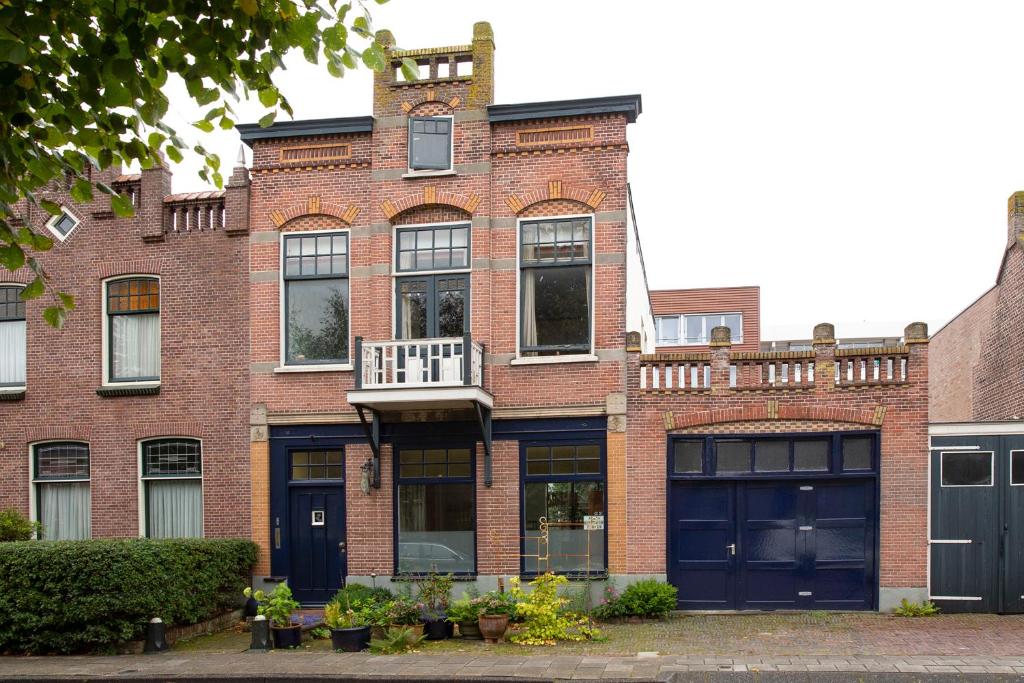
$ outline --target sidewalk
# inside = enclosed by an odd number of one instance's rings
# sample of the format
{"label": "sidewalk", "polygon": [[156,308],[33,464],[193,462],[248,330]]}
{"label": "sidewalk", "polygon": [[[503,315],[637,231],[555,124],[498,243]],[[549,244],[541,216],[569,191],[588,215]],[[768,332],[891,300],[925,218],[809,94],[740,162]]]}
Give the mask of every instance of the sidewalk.
{"label": "sidewalk", "polygon": [[249,634],[232,630],[179,643],[173,651],[157,655],[52,657],[0,657],[0,680],[38,681],[53,680],[254,680],[302,682],[328,679],[347,681],[440,681],[562,680],[721,681],[951,681],[978,680],[1024,681],[1024,615],[948,615],[912,620],[873,613],[751,614],[690,615],[662,622],[605,626],[603,640],[546,647],[523,647],[511,644],[491,646],[458,639],[424,644],[418,653],[394,656],[331,652],[329,641],[311,641],[298,651],[247,652]]}

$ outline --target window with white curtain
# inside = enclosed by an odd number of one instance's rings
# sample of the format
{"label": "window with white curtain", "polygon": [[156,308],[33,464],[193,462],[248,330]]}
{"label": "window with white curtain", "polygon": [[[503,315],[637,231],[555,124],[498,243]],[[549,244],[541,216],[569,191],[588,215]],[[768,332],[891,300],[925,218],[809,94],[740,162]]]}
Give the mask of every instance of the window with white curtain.
{"label": "window with white curtain", "polygon": [[523,222],[520,227],[520,353],[527,356],[591,353],[592,289],[592,243],[590,218],[569,218]]}
{"label": "window with white curtain", "polygon": [[144,381],[159,381],[161,364],[160,321],[160,284],[158,278],[144,277],[134,277],[107,282],[107,314],[108,320],[109,382]]}
{"label": "window with white curtain", "polygon": [[172,538],[201,537],[203,532],[202,469],[202,453],[200,440],[175,438],[146,441],[142,443],[142,477],[143,481],[146,536],[152,538]]}
{"label": "window with white curtain", "polygon": [[36,445],[33,450],[33,483],[36,501],[36,517],[43,527],[39,537],[48,540],[79,540],[91,538],[90,456],[88,444],[72,442],[53,442]]}
{"label": "window with white curtain", "polygon": [[26,325],[25,304],[20,298],[21,286],[0,286],[0,388],[9,387],[24,387],[26,383]]}

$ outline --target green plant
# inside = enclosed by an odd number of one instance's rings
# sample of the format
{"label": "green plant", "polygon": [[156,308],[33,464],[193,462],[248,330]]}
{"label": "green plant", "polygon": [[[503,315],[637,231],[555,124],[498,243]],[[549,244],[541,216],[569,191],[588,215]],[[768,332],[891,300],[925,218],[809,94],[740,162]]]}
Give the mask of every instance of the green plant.
{"label": "green plant", "polygon": [[21,541],[26,541],[30,540],[41,531],[41,526],[38,522],[30,521],[15,509],[5,509],[0,512],[0,542]]}
{"label": "green plant", "polygon": [[322,626],[318,626],[310,630],[310,635],[313,639],[318,640],[322,640],[330,638],[331,634],[329,628]]}
{"label": "green plant", "polygon": [[643,579],[627,586],[619,599],[626,614],[630,616],[653,617],[661,617],[676,608],[678,589],[672,585],[652,579]]}
{"label": "green plant", "polygon": [[479,614],[486,615],[507,615],[513,618],[516,614],[517,601],[511,592],[505,593],[497,591],[490,591],[472,601],[476,603]]}
{"label": "green plant", "polygon": [[443,574],[431,573],[417,582],[419,602],[423,603],[425,610],[428,614],[438,615],[442,618],[448,607],[454,582],[452,574]]}
{"label": "green plant", "polygon": [[388,604],[388,614],[389,618],[386,623],[401,625],[414,625],[419,623],[421,610],[423,609],[423,605],[418,603],[407,597],[400,595]]}
{"label": "green plant", "polygon": [[621,602],[619,593],[613,580],[609,579],[604,587],[602,601],[593,609],[592,616],[601,620],[607,620],[621,618],[627,616],[625,605]]}
{"label": "green plant", "polygon": [[286,582],[282,581],[275,586],[274,590],[268,594],[261,590],[254,591],[248,587],[242,592],[247,598],[252,597],[259,603],[258,613],[267,617],[271,622],[272,626],[279,628],[285,628],[291,626],[291,613],[301,605],[293,599],[292,592]]}
{"label": "green plant", "polygon": [[921,603],[912,602],[904,598],[898,607],[894,609],[894,614],[898,616],[907,617],[924,617],[936,615],[940,610],[935,604],[927,600]]}
{"label": "green plant", "polygon": [[0,552],[0,652],[69,653],[110,649],[114,644],[141,638],[145,624],[153,617],[160,617],[168,626],[193,624],[235,608],[257,556],[258,546],[246,540],[194,539],[136,539],[2,543]]}
{"label": "green plant", "polygon": [[351,583],[343,587],[333,596],[332,601],[339,602],[343,602],[346,596],[353,603],[357,601],[366,604],[371,602],[380,603],[385,603],[391,600],[394,596],[390,590],[382,587],[371,587],[361,584],[355,583]]}
{"label": "green plant", "polygon": [[330,629],[339,629],[354,628],[366,626],[370,623],[368,616],[360,603],[350,604],[346,601],[344,605],[338,602],[332,602],[327,604],[324,609],[324,622]]}
{"label": "green plant", "polygon": [[523,627],[511,635],[510,639],[514,642],[526,645],[553,645],[558,640],[579,641],[598,636],[600,632],[588,624],[588,620],[561,611],[567,600],[558,596],[558,587],[569,582],[564,576],[547,573],[529,582],[534,589],[528,593],[522,590],[518,578],[512,577],[510,595],[518,601],[516,609],[518,615],[523,617]]}
{"label": "green plant", "polygon": [[475,622],[483,611],[483,605],[478,601],[470,598],[464,593],[462,598],[454,601],[449,606],[447,612],[447,619],[452,622]]}
{"label": "green plant", "polygon": [[416,634],[411,627],[394,627],[386,630],[384,639],[374,639],[370,641],[370,651],[375,654],[398,654],[414,648],[421,643],[425,636]]}
{"label": "green plant", "polygon": [[391,610],[393,601],[364,603],[362,608],[368,623],[375,626],[386,626],[393,623]]}

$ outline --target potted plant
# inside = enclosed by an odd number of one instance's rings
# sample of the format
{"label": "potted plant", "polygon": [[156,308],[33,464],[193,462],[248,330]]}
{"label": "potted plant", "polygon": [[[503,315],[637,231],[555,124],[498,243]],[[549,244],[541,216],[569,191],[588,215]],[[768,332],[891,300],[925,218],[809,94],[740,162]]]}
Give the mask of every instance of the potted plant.
{"label": "potted plant", "polygon": [[451,574],[443,575],[435,573],[431,573],[419,583],[419,599],[423,606],[421,618],[424,624],[424,631],[427,640],[438,640],[452,637],[454,633],[454,623],[447,620],[446,612],[449,604],[451,591],[454,581]]}
{"label": "potted plant", "polygon": [[422,605],[405,596],[398,596],[388,603],[388,621],[393,626],[411,628],[417,636],[423,635],[424,627],[421,617]]}
{"label": "potted plant", "polygon": [[515,600],[507,594],[495,591],[490,591],[477,599],[479,606],[479,612],[478,623],[481,634],[487,643],[497,643],[503,639],[511,617],[515,613],[516,605]]}
{"label": "potted plant", "polygon": [[331,630],[332,649],[350,652],[357,652],[368,648],[371,637],[371,631],[367,615],[361,604],[357,602],[354,609],[346,594],[345,599],[345,605],[335,601],[327,604],[324,609],[324,622]]}
{"label": "potted plant", "polygon": [[392,600],[371,600],[369,603],[364,605],[363,610],[371,630],[371,639],[375,639],[380,640],[384,639],[388,627],[394,623],[392,619]]}
{"label": "potted plant", "polygon": [[477,600],[464,597],[451,603],[448,608],[447,617],[448,621],[457,624],[460,636],[467,639],[474,639],[478,640],[482,638],[478,623],[481,606]]}
{"label": "potted plant", "polygon": [[246,588],[244,592],[245,597],[255,599],[258,604],[258,613],[267,617],[270,622],[273,642],[275,648],[292,648],[299,647],[301,643],[301,624],[293,624],[291,618],[293,611],[301,605],[293,599],[292,593],[286,582],[281,582],[268,594],[261,590],[254,591],[250,588]]}

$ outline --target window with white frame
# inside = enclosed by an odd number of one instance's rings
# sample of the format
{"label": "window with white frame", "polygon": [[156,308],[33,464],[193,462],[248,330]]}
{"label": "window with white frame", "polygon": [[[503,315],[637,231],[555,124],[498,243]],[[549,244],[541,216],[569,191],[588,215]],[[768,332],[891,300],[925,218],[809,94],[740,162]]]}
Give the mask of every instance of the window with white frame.
{"label": "window with white frame", "polygon": [[66,208],[61,207],[61,212],[57,215],[53,216],[47,223],[47,228],[61,241],[66,240],[74,230],[80,224],[80,220]]}
{"label": "window with white frame", "polygon": [[193,439],[169,438],[142,442],[142,474],[145,516],[145,535],[151,538],[172,538],[201,537],[203,532],[202,469],[202,451],[200,441]]}
{"label": "window with white frame", "polygon": [[39,537],[49,540],[83,540],[91,537],[90,455],[88,444],[73,442],[52,442],[33,446],[33,483],[36,505],[36,518],[43,527]]}
{"label": "window with white frame", "polygon": [[283,236],[284,330],[285,365],[341,364],[349,361],[349,293],[348,234],[344,232],[328,233],[302,233]]}
{"label": "window with white frame", "polygon": [[26,383],[26,358],[27,352],[25,303],[20,298],[22,286],[0,286],[0,388],[24,387]]}
{"label": "window with white frame", "polygon": [[160,280],[153,277],[132,277],[109,281],[106,285],[107,336],[108,342],[108,378],[110,382],[159,382],[161,365],[160,300]]}
{"label": "window with white frame", "polygon": [[732,343],[742,343],[742,313],[731,313],[715,314],[704,314],[661,316],[656,319],[657,329],[657,345],[705,345],[710,342],[711,332],[714,327],[724,326],[730,329]]}
{"label": "window with white frame", "polygon": [[591,353],[592,291],[592,253],[591,218],[584,217],[521,222],[520,230],[520,353],[525,356]]}
{"label": "window with white frame", "polygon": [[452,168],[452,132],[453,118],[449,116],[433,117],[410,117],[409,122],[409,144],[408,165],[410,170],[448,170]]}

